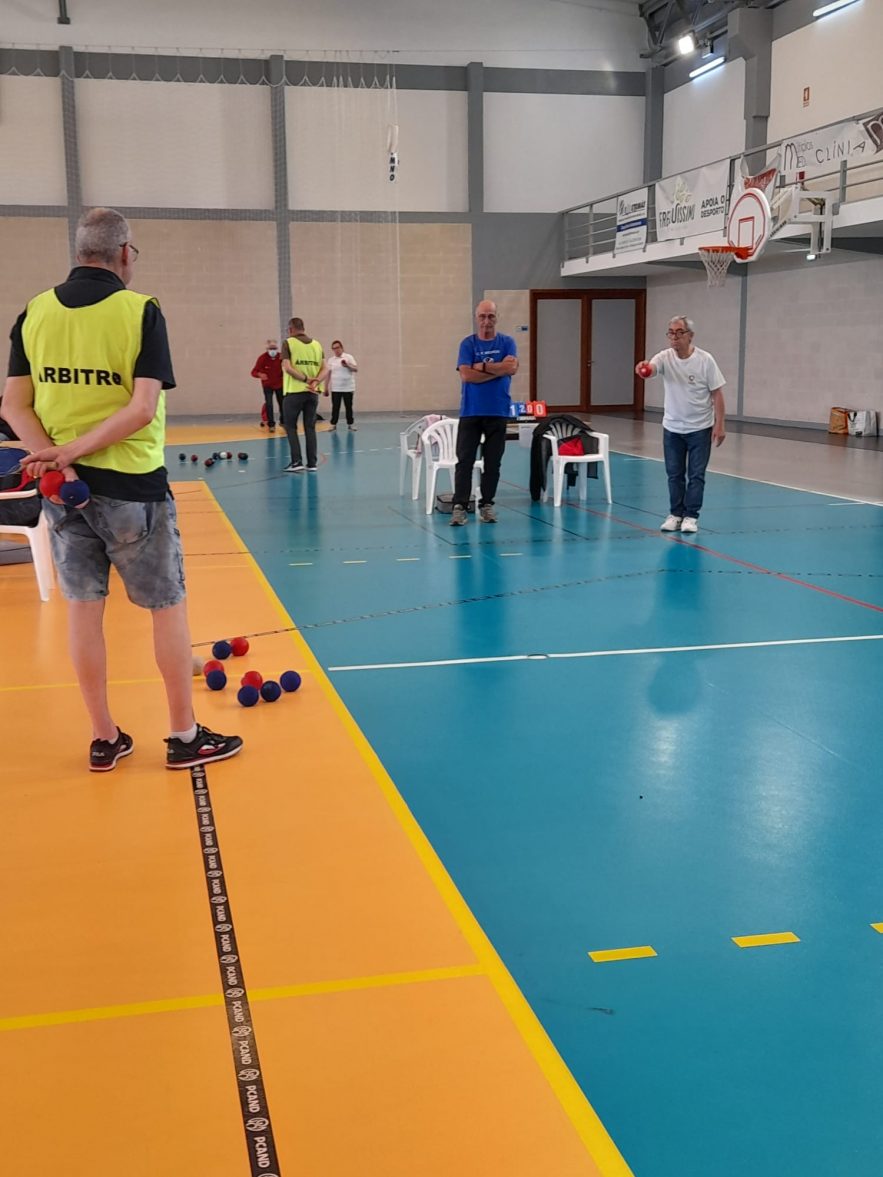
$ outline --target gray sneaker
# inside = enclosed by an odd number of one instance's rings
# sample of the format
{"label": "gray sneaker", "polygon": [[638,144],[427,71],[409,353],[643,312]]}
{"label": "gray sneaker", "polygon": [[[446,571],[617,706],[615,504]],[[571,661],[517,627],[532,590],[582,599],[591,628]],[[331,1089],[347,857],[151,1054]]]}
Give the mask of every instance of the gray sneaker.
{"label": "gray sneaker", "polygon": [[468,524],[468,511],[462,506],[458,504],[453,506],[450,526],[462,526]]}
{"label": "gray sneaker", "polygon": [[479,509],[479,513],[480,521],[486,523],[497,523],[497,515],[493,504],[484,504]]}

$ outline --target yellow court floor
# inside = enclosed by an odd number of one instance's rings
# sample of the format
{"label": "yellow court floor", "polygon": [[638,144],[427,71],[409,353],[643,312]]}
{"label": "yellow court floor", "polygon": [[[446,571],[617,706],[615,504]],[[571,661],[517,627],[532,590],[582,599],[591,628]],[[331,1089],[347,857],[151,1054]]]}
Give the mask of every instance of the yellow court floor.
{"label": "yellow court floor", "polygon": [[[135,738],[136,752],[107,775],[86,771],[89,730],[65,652],[64,607],[56,588],[50,603],[40,605],[30,565],[0,568],[0,605],[5,624],[0,693],[3,747],[2,880],[6,951],[0,978],[0,1040],[5,1048],[0,1154],[6,1174],[41,1171],[61,1177],[237,1177],[258,1172],[339,1177],[580,1177],[627,1174],[627,1168],[368,745],[205,485],[190,482],[175,488],[187,558],[193,641],[200,654],[217,638],[252,633],[250,653],[232,664],[228,690],[214,694],[197,682],[197,717],[210,728],[244,735],[244,752],[206,771],[212,819],[209,835],[189,774],[164,770],[165,707],[153,659],[148,615],[128,605],[117,581],[108,604],[109,670],[116,718]],[[238,707],[233,683],[250,667],[271,678],[292,667],[304,676],[300,691],[248,710]],[[215,937],[218,926],[233,928],[252,1022],[235,1029]],[[242,1097],[242,1075],[259,1071],[266,1095],[261,1121]],[[222,876],[226,925],[216,925],[209,889]],[[212,835],[224,871],[207,872],[203,850]],[[261,1064],[242,1066],[245,1034]],[[275,1154],[254,1144],[270,1138]]]}

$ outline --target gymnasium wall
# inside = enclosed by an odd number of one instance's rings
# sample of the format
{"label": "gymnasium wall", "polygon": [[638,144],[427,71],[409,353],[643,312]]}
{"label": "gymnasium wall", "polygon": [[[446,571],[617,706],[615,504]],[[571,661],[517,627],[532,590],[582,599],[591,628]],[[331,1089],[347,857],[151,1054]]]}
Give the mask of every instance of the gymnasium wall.
{"label": "gymnasium wall", "polygon": [[60,83],[58,78],[0,76],[0,204],[49,205],[65,206],[67,198],[66,193]]}
{"label": "gymnasium wall", "polygon": [[[419,212],[467,212],[468,206],[467,147],[467,99],[464,91],[361,89],[317,87],[289,87],[285,93],[288,160],[289,201],[294,209],[353,209],[379,211],[391,209]],[[395,185],[388,183],[388,126],[397,125],[400,162]]]}
{"label": "gymnasium wall", "polygon": [[[866,112],[883,106],[883,83],[880,70],[880,47],[883,42],[883,4],[878,0],[863,1],[819,20],[810,20],[804,26],[774,39],[772,50],[772,79],[768,136],[770,142]],[[804,87],[810,87],[809,105],[802,104]]]}
{"label": "gymnasium wall", "polygon": [[[730,279],[722,289],[711,292],[707,288],[704,272],[692,271],[687,274],[666,275],[648,281],[646,301],[646,353],[648,358],[667,347],[666,333],[670,319],[683,314],[695,321],[695,345],[713,354],[727,382],[725,397],[729,414],[735,412],[739,372],[739,336],[740,290],[738,281]],[[657,377],[645,381],[645,407],[662,408],[662,380]]]}
{"label": "gymnasium wall", "polygon": [[610,97],[598,95],[486,93],[484,100],[485,208],[487,212],[542,212],[571,206],[640,184],[642,178],[644,97]]}
{"label": "gymnasium wall", "polygon": [[[728,383],[725,390],[728,414],[766,422],[823,427],[833,405],[872,409],[883,415],[883,383],[876,340],[879,333],[879,308],[883,301],[883,265],[879,257],[836,250],[814,263],[797,268],[788,260],[762,259],[748,267],[745,277],[731,275],[723,289],[708,291],[703,273],[653,278],[647,285],[647,355],[666,347],[665,332],[670,317],[683,313],[696,320],[696,345],[714,354]],[[646,381],[644,402],[648,408],[662,408],[661,380]],[[740,384],[740,349],[744,355],[744,373]]]}
{"label": "gymnasium wall", "polygon": [[571,0],[448,0],[443,4],[414,4],[412,0],[384,0],[383,4],[351,0],[263,0],[256,4],[215,3],[210,0],[154,0],[149,4],[122,3],[118,0],[71,0],[71,24],[63,29],[56,22],[58,9],[54,1],[4,4],[2,37],[7,44],[56,47],[60,41],[77,46],[116,46],[150,52],[203,47],[204,52],[226,51],[231,54],[281,54],[297,60],[312,50],[316,56],[343,51],[356,60],[377,59],[388,61],[395,55],[406,62],[465,65],[469,60],[510,67],[614,71],[639,69],[638,55],[646,43],[645,28],[633,5],[624,0],[607,0],[591,6]]}
{"label": "gymnasium wall", "polygon": [[745,146],[744,90],[745,82],[745,61],[738,59],[665,94],[662,169],[664,175],[675,175],[742,152]]}

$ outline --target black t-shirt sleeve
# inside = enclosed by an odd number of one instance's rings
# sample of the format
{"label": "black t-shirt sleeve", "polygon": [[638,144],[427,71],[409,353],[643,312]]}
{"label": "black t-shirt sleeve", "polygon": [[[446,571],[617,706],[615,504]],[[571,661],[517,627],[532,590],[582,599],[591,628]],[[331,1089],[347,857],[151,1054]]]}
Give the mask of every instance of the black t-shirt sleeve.
{"label": "black t-shirt sleeve", "polygon": [[25,319],[26,311],[22,311],[9,334],[11,343],[7,375],[12,376],[29,376],[31,372],[30,364],[24,349],[22,334],[22,327]]}
{"label": "black t-shirt sleeve", "polygon": [[158,305],[149,301],[145,306],[142,327],[142,347],[134,368],[134,376],[160,380],[164,390],[175,388],[175,382],[165,319]]}

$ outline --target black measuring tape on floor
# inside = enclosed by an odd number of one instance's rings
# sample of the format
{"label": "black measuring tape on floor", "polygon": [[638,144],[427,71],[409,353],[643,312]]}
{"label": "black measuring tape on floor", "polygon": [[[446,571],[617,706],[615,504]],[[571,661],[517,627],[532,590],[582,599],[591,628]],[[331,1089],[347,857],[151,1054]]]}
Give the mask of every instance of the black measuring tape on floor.
{"label": "black measuring tape on floor", "polygon": [[191,778],[218,962],[220,972],[244,1132],[252,1177],[281,1177],[252,1020],[231,912],[204,765],[191,767]]}

